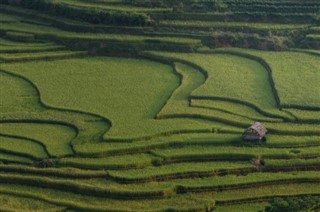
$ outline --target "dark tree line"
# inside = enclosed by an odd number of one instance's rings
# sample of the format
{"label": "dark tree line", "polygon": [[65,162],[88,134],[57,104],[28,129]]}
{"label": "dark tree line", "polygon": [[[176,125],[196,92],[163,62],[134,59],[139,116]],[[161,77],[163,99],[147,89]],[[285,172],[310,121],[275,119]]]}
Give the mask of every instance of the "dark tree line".
{"label": "dark tree line", "polygon": [[61,3],[55,2],[51,0],[26,0],[28,1],[20,0],[0,0],[0,4],[7,4],[15,6],[19,6],[25,8],[37,10],[41,11],[55,15],[83,21],[95,24],[103,24],[135,26],[144,26],[152,24],[151,18],[147,15],[143,13],[125,12],[119,12],[85,8],[72,7],[72,6]]}

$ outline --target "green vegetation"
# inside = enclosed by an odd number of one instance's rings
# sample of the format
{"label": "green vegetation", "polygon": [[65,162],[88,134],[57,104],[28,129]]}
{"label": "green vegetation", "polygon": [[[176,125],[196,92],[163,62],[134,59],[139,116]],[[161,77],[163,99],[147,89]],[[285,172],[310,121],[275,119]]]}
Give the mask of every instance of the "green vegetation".
{"label": "green vegetation", "polygon": [[205,77],[197,70],[189,66],[179,63],[175,63],[174,66],[176,72],[180,77],[181,79],[180,86],[174,91],[166,105],[158,115],[159,116],[164,115],[167,113],[171,113],[174,111],[178,111],[189,106],[188,98],[191,92],[200,86],[205,82]]}
{"label": "green vegetation", "polygon": [[59,30],[59,29],[47,26],[42,26],[33,24],[25,23],[17,23],[13,25],[9,23],[2,23],[1,26],[2,30],[9,31],[25,33],[33,34],[37,37],[42,38],[51,38],[63,40],[70,40],[97,41],[122,42],[132,42],[155,41],[156,44],[158,41],[166,43],[189,44],[199,44],[200,42],[199,40],[187,38],[163,37],[155,37],[151,38],[146,36],[120,34],[108,34],[86,33],[78,33]]}
{"label": "green vegetation", "polygon": [[24,156],[29,158],[36,159],[46,158],[48,156],[47,155],[44,148],[40,145],[36,143],[31,142],[25,139],[21,139],[13,138],[5,136],[0,136],[0,143],[1,143],[0,147],[0,151],[2,152],[15,153],[13,154]]}
{"label": "green vegetation", "polygon": [[25,138],[33,139],[44,146],[50,155],[55,157],[69,155],[73,153],[71,146],[71,140],[75,137],[76,133],[73,129],[66,126],[56,124],[36,123],[16,123],[0,123],[0,133],[8,135],[17,136]]}
{"label": "green vegetation", "polygon": [[[234,103],[232,109],[231,114],[241,115],[243,120],[238,120],[243,123],[248,123],[248,120],[243,119],[248,115],[243,116],[244,111],[248,112],[248,110],[243,110],[242,114],[236,113],[237,108],[239,104],[252,108],[264,116],[277,118],[288,119],[292,120],[294,117],[277,109],[279,102],[277,92],[274,87],[269,75],[270,73],[265,66],[254,59],[248,58],[241,55],[233,56],[232,52],[227,50],[220,53],[212,54],[192,54],[180,53],[154,52],[148,53],[154,56],[160,57],[159,56],[168,58],[197,66],[199,71],[208,76],[205,83],[192,92],[190,96],[191,100],[195,99],[196,101],[205,100],[203,105],[196,104],[195,106],[208,107],[208,102],[219,100],[225,101],[227,105],[221,104],[219,108],[218,105],[213,108],[209,106],[212,109],[219,109],[229,113],[231,112],[225,109],[230,108],[230,103]],[[267,119],[259,119],[262,121],[270,121]],[[254,74],[259,71],[258,75]],[[229,84],[225,84],[226,80]],[[243,92],[238,92],[240,90]]]}
{"label": "green vegetation", "polygon": [[[66,1],[62,0],[58,1],[42,1],[32,0],[25,2],[13,2],[5,0],[1,2],[5,4],[10,4],[47,12],[64,16],[78,19],[82,21],[86,21],[92,23],[116,24],[133,25],[147,25],[151,23],[148,16],[144,14],[130,13],[121,12],[105,11],[100,8],[95,7],[90,9],[90,4],[81,4],[81,2],[73,1]],[[76,5],[71,3],[76,2]]]}
{"label": "green vegetation", "polygon": [[318,152],[320,147],[316,147],[300,148],[294,149],[295,151],[288,149],[283,149],[251,147],[215,147],[209,148],[206,146],[195,146],[191,147],[186,147],[174,149],[158,150],[153,151],[158,155],[163,157],[167,160],[180,161],[196,161],[229,159],[230,160],[249,160],[253,158],[263,158],[278,159],[303,158],[308,156],[313,157],[317,157],[319,156]]}
{"label": "green vegetation", "polygon": [[37,211],[41,210],[48,211],[62,211],[66,209],[64,207],[60,207],[56,205],[47,203],[42,201],[36,200],[32,198],[18,197],[20,196],[5,194],[1,194],[0,197],[0,210],[5,211],[10,211],[15,210],[20,211],[18,210],[31,211]]}
{"label": "green vegetation", "polygon": [[[170,131],[206,129],[210,130],[212,125],[210,122],[198,121],[174,120],[158,121],[152,120],[165,102],[174,88],[178,85],[178,81],[169,66],[143,60],[115,58],[93,58],[62,60],[52,62],[37,62],[20,64],[4,65],[3,68],[7,70],[24,76],[31,80],[40,90],[42,101],[49,105],[60,108],[75,109],[81,111],[88,112],[100,115],[110,120],[113,126],[104,138],[132,138],[152,135]],[[63,85],[70,85],[66,93]],[[123,86],[129,84],[133,85],[130,89]],[[78,92],[79,88],[84,88],[82,94]],[[93,82],[88,84],[88,78]],[[98,95],[90,95],[95,92]],[[95,73],[90,72],[87,70],[91,70]],[[155,83],[160,81],[163,83]]]}
{"label": "green vegetation", "polygon": [[265,211],[270,212],[278,212],[282,211],[286,212],[297,211],[304,211],[315,210],[319,208],[320,206],[320,198],[317,196],[313,196],[309,195],[311,196],[305,196],[301,198],[293,198],[295,197],[289,198],[275,198],[270,201],[269,200],[270,206],[266,207]]}
{"label": "green vegetation", "polygon": [[223,205],[219,206],[219,205],[216,207],[215,212],[228,212],[232,211],[247,212],[252,212],[263,211],[265,207],[268,203],[264,202],[260,202],[262,203],[246,203],[230,205]]}
{"label": "green vegetation", "polygon": [[[266,167],[272,169],[272,168],[287,167],[293,167],[298,169],[300,168],[313,167],[317,167],[319,164],[319,158],[314,158],[316,159],[300,159],[282,160],[274,160],[270,159],[266,160]],[[291,152],[298,152],[301,150],[296,149],[292,149]]]}
{"label": "green vegetation", "polygon": [[257,23],[235,22],[226,22],[228,23],[222,22],[198,21],[180,21],[174,20],[176,21],[161,21],[160,24],[164,26],[176,27],[201,28],[207,27],[214,28],[225,28],[230,30],[240,28],[244,29],[265,30],[289,30],[303,28],[307,28],[308,26],[309,25],[295,24],[279,24]]}
{"label": "green vegetation", "polygon": [[268,146],[273,147],[295,147],[314,146],[318,146],[320,141],[320,137],[318,136],[286,136],[272,135],[268,135],[267,138],[268,142]]}
{"label": "green vegetation", "polygon": [[[157,177],[141,179],[137,178],[131,178],[128,184],[124,184],[123,179],[119,179],[121,183],[117,183],[112,180],[107,181],[100,179],[95,179],[87,180],[89,179],[79,180],[79,182],[91,185],[98,185],[103,188],[110,188],[121,191],[129,191],[133,190],[138,191],[143,191],[147,192],[163,190],[169,190],[176,191],[179,193],[184,193],[198,191],[198,192],[213,191],[225,191],[251,187],[263,187],[267,185],[274,185],[286,183],[305,182],[317,182],[319,178],[316,171],[308,171],[301,173],[294,171],[290,173],[250,173],[246,175],[246,173],[241,171],[229,170],[235,174],[225,175],[222,173],[226,171],[220,170],[222,171],[204,173],[198,172],[190,172],[183,175],[181,174],[162,175]],[[142,180],[146,183],[141,183]],[[220,174],[223,176],[218,176]]]}
{"label": "green vegetation", "polygon": [[58,51],[54,52],[50,51],[46,52],[42,51],[38,53],[20,53],[2,54],[0,58],[0,60],[4,61],[5,62],[17,62],[21,61],[21,62],[33,60],[47,60],[61,58],[77,57],[86,55],[86,52],[78,52],[62,51]]}
{"label": "green vegetation", "polygon": [[75,151],[79,154],[87,157],[91,156],[102,157],[112,155],[133,153],[142,152],[146,152],[150,150],[157,149],[163,149],[177,146],[200,145],[198,144],[211,145],[226,145],[235,144],[241,141],[241,137],[237,135],[233,134],[223,134],[208,132],[202,133],[198,133],[179,133],[173,134],[168,136],[164,135],[160,137],[157,136],[149,140],[141,140],[130,143],[116,142],[92,143],[88,144],[74,145]]}
{"label": "green vegetation", "polygon": [[[309,108],[319,108],[320,104],[320,98],[317,98],[320,88],[318,84],[318,80],[320,76],[319,61],[319,57],[300,53],[277,52],[273,53],[264,53],[262,52],[254,55],[262,57],[270,66],[273,72],[272,73],[276,88],[278,91],[281,103],[283,107],[296,107],[300,109]],[[306,87],[305,85],[309,85],[304,89],[295,89],[301,87]],[[283,63],[284,60],[288,62],[288,64]]]}
{"label": "green vegetation", "polygon": [[152,162],[157,158],[147,154],[136,154],[134,155],[126,155],[118,156],[103,158],[75,158],[73,157],[60,159],[59,161],[59,165],[66,166],[77,167],[91,169],[122,169],[137,168],[141,168],[147,166],[152,166]]}
{"label": "green vegetation", "polygon": [[[320,89],[318,84],[318,80],[320,76],[319,67],[319,61],[318,56],[297,52],[266,52],[251,50],[237,49],[227,50],[223,53],[230,53],[241,54],[242,56],[253,57],[257,57],[261,59],[270,66],[272,73],[272,77],[275,84],[275,88],[278,92],[280,100],[281,106],[287,108],[305,109],[314,108],[319,110],[319,94]],[[305,87],[305,85],[311,85],[304,89],[295,89],[298,87]],[[288,64],[282,61],[288,61]]]}
{"label": "green vegetation", "polygon": [[286,109],[286,110],[294,115],[300,120],[308,122],[318,122],[320,118],[320,111],[314,111],[298,109]]}
{"label": "green vegetation", "polygon": [[17,22],[19,21],[15,18],[11,16],[3,14],[0,14],[0,19],[1,23],[10,23]]}
{"label": "green vegetation", "polygon": [[[10,46],[0,45],[0,52],[3,53],[14,53],[31,52],[35,52],[48,51],[52,51],[61,50],[65,47],[55,45],[41,46]],[[5,55],[1,55],[3,58],[3,56],[7,56],[11,57],[11,55]],[[12,55],[16,57],[18,55]]]}
{"label": "green vegetation", "polygon": [[121,1],[116,3],[119,3],[117,4],[109,4],[113,2],[108,1],[103,3],[98,1],[99,2],[92,2],[77,0],[70,0],[72,1],[66,0],[58,0],[57,2],[66,4],[67,5],[75,6],[76,7],[92,9],[97,10],[107,10],[124,11],[129,12],[127,11],[136,12],[148,12],[155,11],[153,12],[169,11],[168,9],[160,8],[150,8],[140,7],[128,6],[121,4],[120,5]]}
{"label": "green vegetation", "polygon": [[175,176],[183,178],[184,175],[188,176],[188,174],[192,175],[192,173],[196,173],[201,176],[201,173],[216,172],[222,169],[246,168],[252,166],[248,163],[244,163],[240,162],[236,163],[222,162],[210,162],[206,163],[182,163],[170,165],[166,165],[158,167],[150,167],[142,169],[123,171],[110,171],[109,174],[114,178],[125,181],[131,181],[129,180],[137,181],[146,179],[146,181],[153,179],[161,178],[170,179],[170,176]]}
{"label": "green vegetation", "polygon": [[10,153],[1,153],[0,155],[0,159],[1,163],[12,163],[27,164],[29,165],[33,163],[33,160],[25,157],[13,155],[11,154],[12,152]]}
{"label": "green vegetation", "polygon": [[[320,110],[319,15],[320,3],[314,0],[297,1],[257,0],[72,0],[0,0],[0,193],[0,211],[154,211],[158,212],[177,211],[315,211],[319,210],[320,130]],[[269,130],[261,141],[245,141],[243,131],[255,122],[259,122]]]}
{"label": "green vegetation", "polygon": [[45,42],[34,42],[30,43],[26,42],[22,42],[7,40],[9,39],[0,38],[0,46],[3,47],[10,47],[14,49],[22,48],[27,47],[31,47],[29,48],[35,47],[33,48],[40,47],[46,47],[57,46],[53,43]]}
{"label": "green vegetation", "polygon": [[319,188],[315,188],[314,186],[318,187],[317,186],[317,184],[307,183],[303,183],[299,184],[288,184],[268,186],[262,186],[258,188],[252,188],[237,190],[232,190],[221,192],[215,192],[214,195],[217,201],[241,200],[242,199],[250,199],[250,197],[255,196],[256,198],[267,199],[269,198],[267,197],[278,196],[291,196],[292,194],[301,195],[309,195],[315,194],[315,195],[319,194]]}
{"label": "green vegetation", "polygon": [[[267,73],[259,63],[243,58],[234,56],[219,54],[215,55],[187,54],[165,53],[154,53],[160,56],[173,58],[174,59],[181,59],[195,63],[207,72],[208,78],[202,86],[192,93],[193,96],[203,96],[208,97],[213,96],[228,99],[242,99],[246,96],[247,101],[264,108],[272,108],[276,107],[276,102],[274,98],[270,84],[268,82],[268,77]],[[260,74],[256,74],[257,71]],[[228,84],[224,83],[228,81]],[[228,98],[225,97],[226,94]]]}
{"label": "green vegetation", "polygon": [[[37,91],[34,89],[28,86],[28,83],[15,78],[10,77],[7,73],[0,72],[0,91],[1,99],[6,99],[6,101],[0,101],[0,108],[1,108],[0,112],[3,113],[21,112],[22,111],[30,112],[34,112],[38,110],[39,105],[38,100],[36,96]],[[40,109],[41,111],[41,106]]]}
{"label": "green vegetation", "polygon": [[[25,197],[38,199],[49,203],[64,206],[76,210],[105,211],[107,207],[111,210],[117,210],[128,211],[132,210],[139,211],[146,210],[152,208],[156,208],[157,211],[163,211],[177,209],[189,209],[187,210],[193,209],[205,211],[206,209],[211,210],[214,206],[214,201],[210,195],[202,195],[201,199],[198,195],[187,194],[166,199],[154,200],[130,200],[126,201],[120,200],[115,200],[97,197],[85,196],[69,192],[62,192],[57,190],[33,187],[20,185],[7,184],[1,184],[0,189],[1,192],[5,192],[9,194],[16,195],[22,195]],[[179,201],[179,205],[175,204]]]}
{"label": "green vegetation", "polygon": [[260,113],[256,110],[245,105],[231,102],[223,100],[218,100],[196,99],[192,99],[190,104],[194,107],[204,108],[212,110],[221,110],[227,113],[235,114],[241,116],[249,118],[253,120],[264,122],[273,121],[281,121],[281,119],[278,119],[264,116],[262,113]]}

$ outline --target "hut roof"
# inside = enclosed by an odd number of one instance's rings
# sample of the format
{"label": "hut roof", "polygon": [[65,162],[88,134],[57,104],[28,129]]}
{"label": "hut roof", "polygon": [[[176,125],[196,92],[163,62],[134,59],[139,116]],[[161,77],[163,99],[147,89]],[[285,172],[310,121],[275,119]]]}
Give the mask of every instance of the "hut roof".
{"label": "hut roof", "polygon": [[249,127],[248,129],[252,129],[256,131],[259,135],[262,139],[263,138],[267,132],[267,130],[261,123],[257,122],[256,123]]}

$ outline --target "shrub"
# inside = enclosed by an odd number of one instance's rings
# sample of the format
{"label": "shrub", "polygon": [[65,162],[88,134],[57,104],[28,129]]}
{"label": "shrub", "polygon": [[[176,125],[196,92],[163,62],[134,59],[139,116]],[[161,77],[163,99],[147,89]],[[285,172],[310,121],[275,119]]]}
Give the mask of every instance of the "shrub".
{"label": "shrub", "polygon": [[45,159],[43,160],[42,160],[37,163],[37,167],[42,168],[48,168],[55,167],[55,161],[52,159]]}
{"label": "shrub", "polygon": [[320,198],[319,196],[315,196],[307,195],[309,196],[300,197],[280,198],[281,197],[274,198],[269,201],[270,205],[265,207],[265,211],[268,212],[296,212],[309,211],[320,208]]}

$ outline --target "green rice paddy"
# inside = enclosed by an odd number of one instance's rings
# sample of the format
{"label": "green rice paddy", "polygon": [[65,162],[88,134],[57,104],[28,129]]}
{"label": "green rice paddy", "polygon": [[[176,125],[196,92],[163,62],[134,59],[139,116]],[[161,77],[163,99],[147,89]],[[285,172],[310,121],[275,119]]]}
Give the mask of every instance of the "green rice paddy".
{"label": "green rice paddy", "polygon": [[[28,2],[1,1],[0,6],[0,181],[0,211],[218,211],[263,211],[273,197],[292,197],[319,196],[320,140],[320,70],[318,29],[319,21],[314,11],[320,7],[319,3],[311,1],[303,5],[292,0],[281,2],[259,0],[254,2],[226,0],[215,6],[193,1],[177,4],[170,1],[64,0],[33,1]],[[243,130],[256,122],[262,123],[269,131],[261,142],[249,142],[242,139]]]}

